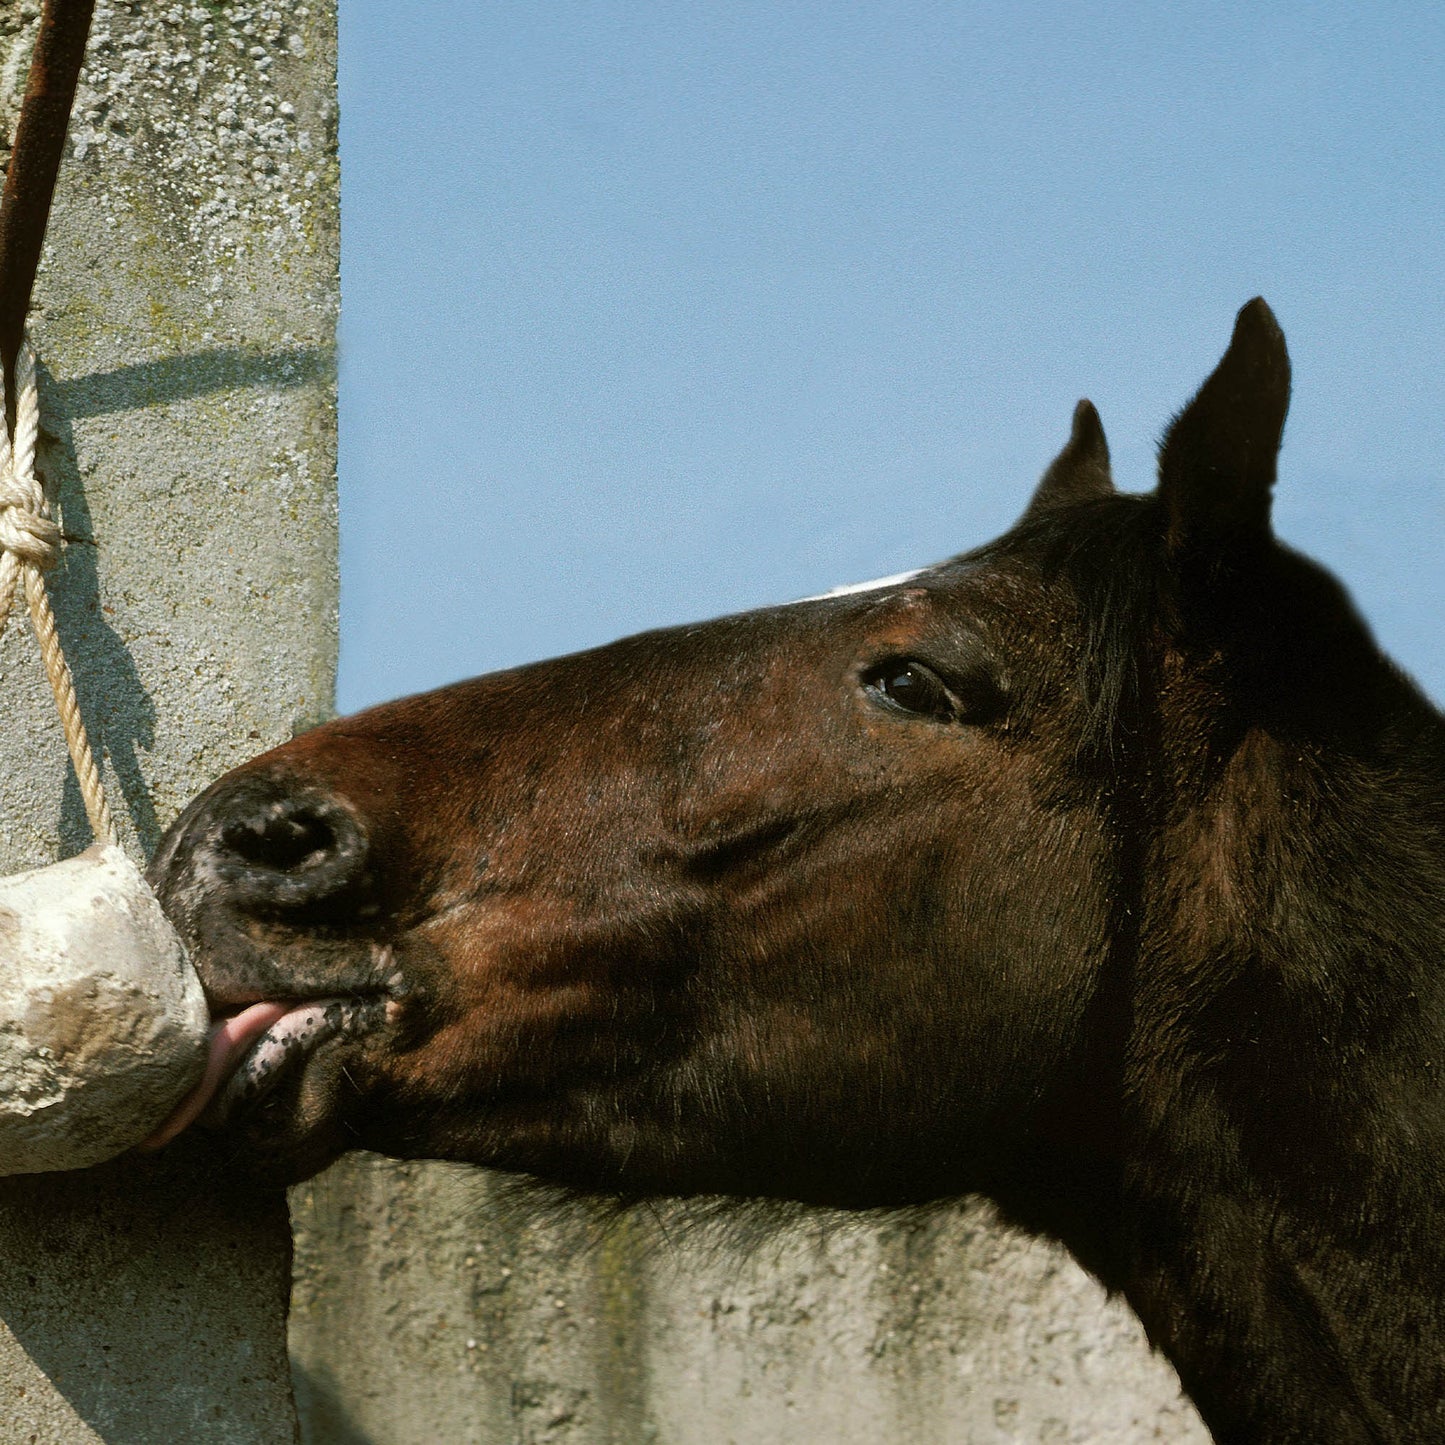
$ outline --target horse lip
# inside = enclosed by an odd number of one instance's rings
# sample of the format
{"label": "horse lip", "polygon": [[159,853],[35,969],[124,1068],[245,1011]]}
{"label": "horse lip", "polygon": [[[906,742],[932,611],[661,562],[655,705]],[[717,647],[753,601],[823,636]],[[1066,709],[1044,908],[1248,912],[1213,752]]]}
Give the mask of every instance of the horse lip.
{"label": "horse lip", "polygon": [[335,997],[357,999],[379,996],[400,997],[406,992],[405,980],[396,960],[392,943],[372,943],[370,965],[347,969],[343,974],[322,980],[296,979],[291,981],[294,993],[260,981],[244,986],[225,974],[226,942],[223,938],[217,950],[223,965],[220,969],[207,966],[207,956],[213,951],[199,941],[190,942],[192,958],[197,961],[213,1024],[218,1025],[261,1002],[299,1006]]}
{"label": "horse lip", "polygon": [[201,1112],[199,1122],[209,1128],[222,1128],[304,1067],[320,1048],[335,1039],[348,1040],[377,1029],[389,1018],[391,999],[385,992],[301,999],[245,1046],[229,1076]]}
{"label": "horse lip", "polygon": [[243,1105],[256,1102],[299,1068],[322,1046],[334,1038],[352,1038],[376,1029],[393,1018],[397,1003],[386,991],[255,1001],[233,1012],[215,1016],[210,1035],[210,1055],[203,1076],[160,1126],[138,1146],[144,1153],[159,1149],[197,1122],[211,1128],[223,1127]]}

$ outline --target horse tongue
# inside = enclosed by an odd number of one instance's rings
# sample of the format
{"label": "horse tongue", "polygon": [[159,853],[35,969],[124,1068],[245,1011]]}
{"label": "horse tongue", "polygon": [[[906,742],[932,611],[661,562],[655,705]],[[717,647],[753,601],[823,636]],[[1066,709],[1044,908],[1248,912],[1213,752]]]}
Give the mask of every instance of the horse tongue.
{"label": "horse tongue", "polygon": [[170,1142],[199,1117],[214,1096],[236,1069],[250,1046],[257,1038],[294,1008],[295,1003],[258,1002],[214,1024],[209,1033],[209,1053],[202,1078],[162,1124],[136,1147],[145,1152],[157,1150]]}

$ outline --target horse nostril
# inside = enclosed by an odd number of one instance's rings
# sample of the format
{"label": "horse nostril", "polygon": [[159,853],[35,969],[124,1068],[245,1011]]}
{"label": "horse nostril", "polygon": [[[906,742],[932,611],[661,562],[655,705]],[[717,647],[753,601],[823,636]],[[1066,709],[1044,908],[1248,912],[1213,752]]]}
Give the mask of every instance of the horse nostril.
{"label": "horse nostril", "polygon": [[298,810],[296,814],[265,817],[227,825],[221,829],[220,840],[224,848],[252,865],[288,872],[323,861],[322,857],[337,841],[329,820],[309,810]]}
{"label": "horse nostril", "polygon": [[308,790],[298,795],[248,782],[214,801],[208,851],[214,868],[232,902],[262,912],[338,907],[366,884],[367,837],[353,811],[326,794]]}

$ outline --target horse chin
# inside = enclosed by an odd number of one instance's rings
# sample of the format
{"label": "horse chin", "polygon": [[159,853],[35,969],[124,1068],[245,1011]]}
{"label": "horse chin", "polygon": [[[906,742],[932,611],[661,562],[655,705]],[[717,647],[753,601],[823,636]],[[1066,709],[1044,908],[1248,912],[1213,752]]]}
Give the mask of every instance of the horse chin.
{"label": "horse chin", "polygon": [[334,1039],[324,1043],[276,1085],[254,1100],[244,1101],[230,1111],[224,1122],[211,1122],[211,1134],[216,1150],[235,1168],[260,1181],[280,1186],[299,1183],[319,1172],[358,1142],[355,1131],[346,1119],[357,1098],[353,1084],[357,1047],[353,1041]]}

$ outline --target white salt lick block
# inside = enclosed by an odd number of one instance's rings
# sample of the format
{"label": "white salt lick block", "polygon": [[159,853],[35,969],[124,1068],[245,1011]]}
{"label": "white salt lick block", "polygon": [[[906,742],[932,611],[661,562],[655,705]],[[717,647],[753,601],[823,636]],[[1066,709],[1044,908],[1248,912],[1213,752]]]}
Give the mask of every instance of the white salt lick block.
{"label": "white salt lick block", "polygon": [[102,1162],[141,1142],[166,1116],[204,1070],[209,1018],[202,988],[179,940],[141,874],[118,847],[98,845],[63,863],[0,879],[0,1175],[82,1168]]}

